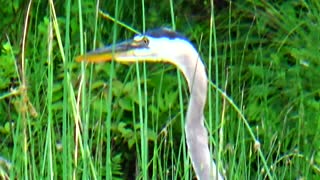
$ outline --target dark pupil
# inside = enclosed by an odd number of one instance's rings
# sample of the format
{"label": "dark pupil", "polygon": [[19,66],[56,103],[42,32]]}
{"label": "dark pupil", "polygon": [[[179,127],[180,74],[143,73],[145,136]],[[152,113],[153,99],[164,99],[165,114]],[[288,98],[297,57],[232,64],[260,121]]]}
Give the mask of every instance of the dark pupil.
{"label": "dark pupil", "polygon": [[149,40],[148,42],[148,38],[145,37],[142,39],[146,46],[147,44],[148,46]]}

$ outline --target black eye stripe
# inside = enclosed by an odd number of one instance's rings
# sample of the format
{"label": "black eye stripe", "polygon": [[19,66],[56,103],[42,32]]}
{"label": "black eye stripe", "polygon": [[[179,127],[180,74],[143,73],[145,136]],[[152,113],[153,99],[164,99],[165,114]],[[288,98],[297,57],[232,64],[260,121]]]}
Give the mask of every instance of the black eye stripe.
{"label": "black eye stripe", "polygon": [[161,28],[152,30],[146,32],[145,35],[146,35],[156,38],[166,37],[170,39],[174,39],[178,38],[181,39],[185,39],[186,41],[186,38],[182,35],[179,33],[167,28]]}

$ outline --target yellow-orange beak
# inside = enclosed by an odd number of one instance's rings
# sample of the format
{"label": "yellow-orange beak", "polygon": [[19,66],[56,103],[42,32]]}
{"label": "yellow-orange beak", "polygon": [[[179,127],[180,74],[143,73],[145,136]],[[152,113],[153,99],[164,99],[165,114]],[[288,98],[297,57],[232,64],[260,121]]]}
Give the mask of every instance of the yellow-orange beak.
{"label": "yellow-orange beak", "polygon": [[145,40],[142,38],[123,42],[115,45],[111,45],[103,48],[92,51],[80,56],[76,57],[76,61],[79,62],[88,62],[95,63],[111,61],[113,59],[123,62],[132,62],[136,61],[137,55],[141,56],[136,53],[139,52],[143,52],[148,51],[148,45]]}

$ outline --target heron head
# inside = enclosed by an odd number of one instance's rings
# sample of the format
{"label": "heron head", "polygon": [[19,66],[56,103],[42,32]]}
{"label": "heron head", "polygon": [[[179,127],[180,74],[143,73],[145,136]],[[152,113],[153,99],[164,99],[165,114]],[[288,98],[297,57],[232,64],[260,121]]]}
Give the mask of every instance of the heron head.
{"label": "heron head", "polygon": [[181,65],[186,63],[185,60],[193,58],[198,59],[198,54],[192,45],[188,40],[178,33],[174,31],[164,28],[155,30],[149,31],[144,34],[140,35],[136,35],[132,40],[125,41],[117,44],[108,46],[88,53],[84,55],[77,57],[76,61],[94,62],[92,63],[110,61],[113,59],[118,62],[126,63],[143,61],[150,62],[166,62],[174,64],[180,68]]}

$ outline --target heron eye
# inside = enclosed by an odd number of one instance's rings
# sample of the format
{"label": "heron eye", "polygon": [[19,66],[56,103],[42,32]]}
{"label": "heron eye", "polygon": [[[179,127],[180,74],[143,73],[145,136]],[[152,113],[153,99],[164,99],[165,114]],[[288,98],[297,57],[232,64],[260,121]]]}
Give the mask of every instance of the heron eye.
{"label": "heron eye", "polygon": [[143,37],[142,39],[143,43],[147,46],[149,45],[149,39],[147,37]]}

